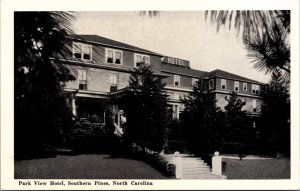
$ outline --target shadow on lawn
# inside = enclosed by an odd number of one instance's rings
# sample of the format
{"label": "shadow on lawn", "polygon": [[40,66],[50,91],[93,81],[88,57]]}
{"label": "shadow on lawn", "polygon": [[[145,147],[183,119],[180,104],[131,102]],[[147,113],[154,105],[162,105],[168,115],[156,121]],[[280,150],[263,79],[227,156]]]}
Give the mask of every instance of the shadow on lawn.
{"label": "shadow on lawn", "polygon": [[284,158],[276,159],[278,158],[264,159],[248,159],[243,160],[235,159],[228,159],[228,158],[223,160],[226,162],[226,169],[224,169],[224,173],[227,177],[229,179],[290,179],[290,159],[288,158]]}

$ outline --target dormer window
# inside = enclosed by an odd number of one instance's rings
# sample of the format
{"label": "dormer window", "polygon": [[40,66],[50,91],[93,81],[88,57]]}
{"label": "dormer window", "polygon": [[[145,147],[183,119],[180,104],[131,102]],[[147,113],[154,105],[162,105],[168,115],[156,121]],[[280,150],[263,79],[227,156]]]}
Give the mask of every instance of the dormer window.
{"label": "dormer window", "polygon": [[134,64],[135,62],[135,67],[138,67],[143,64],[150,65],[150,56],[146,55],[139,54],[135,54],[135,60]]}
{"label": "dormer window", "polygon": [[107,50],[107,54],[106,61],[108,63],[113,63],[113,51],[111,50]]}
{"label": "dormer window", "polygon": [[106,49],[106,63],[113,64],[122,64],[122,51],[113,49]]}
{"label": "dormer window", "polygon": [[73,58],[76,58],[86,60],[91,60],[92,58],[92,45],[90,45],[82,43],[77,42],[73,42]]}
{"label": "dormer window", "polygon": [[234,81],[234,91],[238,92],[239,90],[239,82],[238,81]]}
{"label": "dormer window", "polygon": [[221,79],[221,88],[222,90],[226,90],[226,80],[225,79]]}
{"label": "dormer window", "polygon": [[243,91],[247,91],[247,83],[243,83]]}
{"label": "dormer window", "polygon": [[259,94],[259,88],[260,90],[259,85],[253,84],[252,84],[252,94]]}

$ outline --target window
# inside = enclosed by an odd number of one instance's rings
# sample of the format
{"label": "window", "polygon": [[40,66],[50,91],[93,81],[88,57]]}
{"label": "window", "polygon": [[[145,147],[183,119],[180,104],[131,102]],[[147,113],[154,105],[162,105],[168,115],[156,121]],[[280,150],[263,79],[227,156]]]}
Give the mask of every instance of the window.
{"label": "window", "polygon": [[253,109],[253,112],[257,112],[257,103],[256,99],[253,99],[252,105]]}
{"label": "window", "polygon": [[210,79],[209,82],[209,88],[210,90],[214,89],[214,79]]}
{"label": "window", "polygon": [[106,49],[106,63],[121,64],[122,64],[122,51],[113,49]]}
{"label": "window", "polygon": [[180,86],[180,76],[178,75],[174,75],[174,85],[176,86]]}
{"label": "window", "polygon": [[243,83],[243,91],[247,91],[247,83]]}
{"label": "window", "polygon": [[195,86],[198,80],[197,78],[192,78],[192,86]]}
{"label": "window", "polygon": [[86,70],[78,70],[78,75],[79,85],[79,89],[82,90],[87,90],[87,75]]}
{"label": "window", "polygon": [[106,53],[106,62],[109,63],[113,63],[113,51],[111,50],[107,50]]}
{"label": "window", "polygon": [[221,79],[221,88],[222,90],[226,90],[226,80],[225,79]]}
{"label": "window", "polygon": [[92,58],[92,45],[89,45],[81,43],[73,42],[73,58],[77,58],[87,60],[91,60]]}
{"label": "window", "polygon": [[239,91],[239,82],[238,81],[234,81],[234,91],[238,91],[237,92]]}
{"label": "window", "polygon": [[259,89],[260,89],[259,85],[252,84],[252,94],[259,94]]}
{"label": "window", "polygon": [[135,62],[135,67],[139,67],[140,65],[145,64],[150,65],[150,56],[146,55],[138,54],[134,54],[135,56],[135,60],[134,64]]}
{"label": "window", "polygon": [[109,74],[109,80],[110,88],[110,92],[116,91],[117,89],[117,74]]}
{"label": "window", "polygon": [[172,108],[173,119],[179,119],[179,106],[177,105],[173,105]]}
{"label": "window", "polygon": [[120,55],[122,55],[120,51],[116,51],[114,52],[115,54],[115,63],[117,64],[121,64],[121,60],[122,56]]}

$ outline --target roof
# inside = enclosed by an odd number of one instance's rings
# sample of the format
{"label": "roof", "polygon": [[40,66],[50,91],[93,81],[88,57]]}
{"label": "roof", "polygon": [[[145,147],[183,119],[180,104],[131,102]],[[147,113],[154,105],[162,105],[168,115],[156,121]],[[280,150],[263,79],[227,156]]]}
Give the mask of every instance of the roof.
{"label": "roof", "polygon": [[160,56],[164,56],[162,55],[157,53],[144,49],[134,46],[128,44],[113,40],[103,37],[96,35],[77,35],[78,39],[89,42],[98,44],[105,45],[110,47],[114,47],[124,49],[133,51],[138,52],[155,55]]}
{"label": "roof", "polygon": [[[177,65],[167,64],[162,63],[161,68],[161,72],[177,74],[195,77],[197,78],[202,77],[218,77],[230,79],[234,79],[247,82],[259,84],[263,84],[263,83],[250,79],[234,74],[221,70],[217,69],[213,71],[209,72],[192,69],[188,67],[182,67]],[[155,55],[157,56],[164,57],[164,55],[160,54],[144,49],[124,43],[106,38],[101,36],[95,35],[77,35],[78,39],[84,41],[92,43],[104,45],[105,46],[118,48],[142,53]]]}
{"label": "roof", "polygon": [[218,77],[230,79],[234,79],[247,82],[259,84],[264,84],[261,82],[257,81],[247,78],[234,74],[218,69],[211,71],[208,76],[211,77]]}
{"label": "roof", "polygon": [[197,78],[202,77],[207,77],[209,73],[204,71],[197,70],[189,68],[177,66],[177,65],[166,64],[162,64],[161,67],[161,72],[170,73],[185,75],[195,77]]}

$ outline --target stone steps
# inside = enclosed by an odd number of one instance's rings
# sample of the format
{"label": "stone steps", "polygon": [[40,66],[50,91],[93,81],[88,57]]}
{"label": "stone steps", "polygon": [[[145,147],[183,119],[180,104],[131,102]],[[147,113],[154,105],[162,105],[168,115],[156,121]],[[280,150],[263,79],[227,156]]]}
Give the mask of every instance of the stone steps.
{"label": "stone steps", "polygon": [[210,167],[209,166],[205,164],[194,165],[186,166],[184,163],[183,166],[184,164],[184,169],[192,169],[205,168],[210,169]]}
{"label": "stone steps", "polygon": [[201,173],[199,172],[203,173],[206,172],[211,173],[211,170],[206,168],[198,168],[196,169],[182,169],[182,172],[185,173]]}
{"label": "stone steps", "polygon": [[[192,156],[186,155],[180,155],[181,159],[181,164],[182,168],[181,173],[182,171],[182,175],[181,179],[226,179],[226,176],[220,175],[215,175],[211,173],[211,168],[200,158]],[[176,165],[176,157],[173,155],[163,155],[165,159],[171,163]]]}

